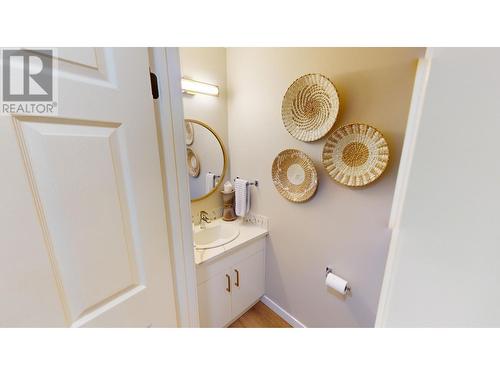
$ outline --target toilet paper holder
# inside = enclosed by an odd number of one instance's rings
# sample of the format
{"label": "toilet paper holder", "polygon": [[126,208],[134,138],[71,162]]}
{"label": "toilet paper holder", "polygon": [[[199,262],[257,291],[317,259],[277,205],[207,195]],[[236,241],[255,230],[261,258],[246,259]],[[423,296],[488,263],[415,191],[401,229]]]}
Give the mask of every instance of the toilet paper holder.
{"label": "toilet paper holder", "polygon": [[[325,277],[327,277],[329,273],[335,274],[332,266],[327,266],[326,269],[325,273]],[[351,294],[351,286],[348,284],[347,283],[346,290],[346,294]]]}

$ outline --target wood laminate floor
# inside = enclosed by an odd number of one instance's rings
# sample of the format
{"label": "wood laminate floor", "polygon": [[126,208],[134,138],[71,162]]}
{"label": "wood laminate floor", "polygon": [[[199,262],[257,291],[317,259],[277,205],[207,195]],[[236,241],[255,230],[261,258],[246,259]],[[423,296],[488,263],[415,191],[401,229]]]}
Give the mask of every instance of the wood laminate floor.
{"label": "wood laminate floor", "polygon": [[288,323],[275,313],[268,307],[260,301],[238,319],[229,326],[229,328],[292,328]]}

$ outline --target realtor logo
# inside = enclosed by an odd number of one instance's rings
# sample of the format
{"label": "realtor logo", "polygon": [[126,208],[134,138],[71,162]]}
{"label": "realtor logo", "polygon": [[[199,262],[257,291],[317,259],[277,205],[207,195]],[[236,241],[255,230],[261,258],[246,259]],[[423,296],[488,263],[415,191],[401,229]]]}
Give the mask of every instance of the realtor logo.
{"label": "realtor logo", "polygon": [[3,49],[1,62],[2,94],[1,112],[8,114],[14,113],[21,114],[38,114],[55,113],[56,104],[54,100],[54,79],[53,75],[54,67],[53,50],[49,49],[32,50],[12,49]]}

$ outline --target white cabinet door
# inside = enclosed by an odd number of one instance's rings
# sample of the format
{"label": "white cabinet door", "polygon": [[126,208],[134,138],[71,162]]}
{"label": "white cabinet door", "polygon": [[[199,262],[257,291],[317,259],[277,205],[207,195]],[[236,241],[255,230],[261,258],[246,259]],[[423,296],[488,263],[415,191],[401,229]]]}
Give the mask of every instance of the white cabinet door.
{"label": "white cabinet door", "polygon": [[58,50],[57,61],[58,115],[0,115],[0,168],[2,175],[0,186],[0,326],[140,326],[177,326],[176,312],[162,189],[158,144],[154,118],[147,51],[143,48],[78,48]]}
{"label": "white cabinet door", "polygon": [[265,251],[259,251],[251,256],[235,264],[232,270],[232,314],[233,318],[244,312],[247,309],[265,293]]}
{"label": "white cabinet door", "polygon": [[200,327],[207,327],[220,328],[225,326],[231,319],[231,287],[232,280],[228,269],[228,273],[222,273],[213,277],[202,284],[198,285],[199,310],[200,322]]}

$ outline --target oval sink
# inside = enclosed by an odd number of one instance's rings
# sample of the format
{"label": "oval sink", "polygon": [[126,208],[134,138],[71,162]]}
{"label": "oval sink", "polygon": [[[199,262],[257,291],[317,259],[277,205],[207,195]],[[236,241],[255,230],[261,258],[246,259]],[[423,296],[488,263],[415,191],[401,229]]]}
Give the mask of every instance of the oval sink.
{"label": "oval sink", "polygon": [[228,224],[226,225],[218,223],[212,226],[209,226],[205,229],[198,229],[194,234],[194,242],[196,249],[207,249],[216,247],[221,246],[230,242],[237,238],[239,234],[239,229],[237,226]]}

